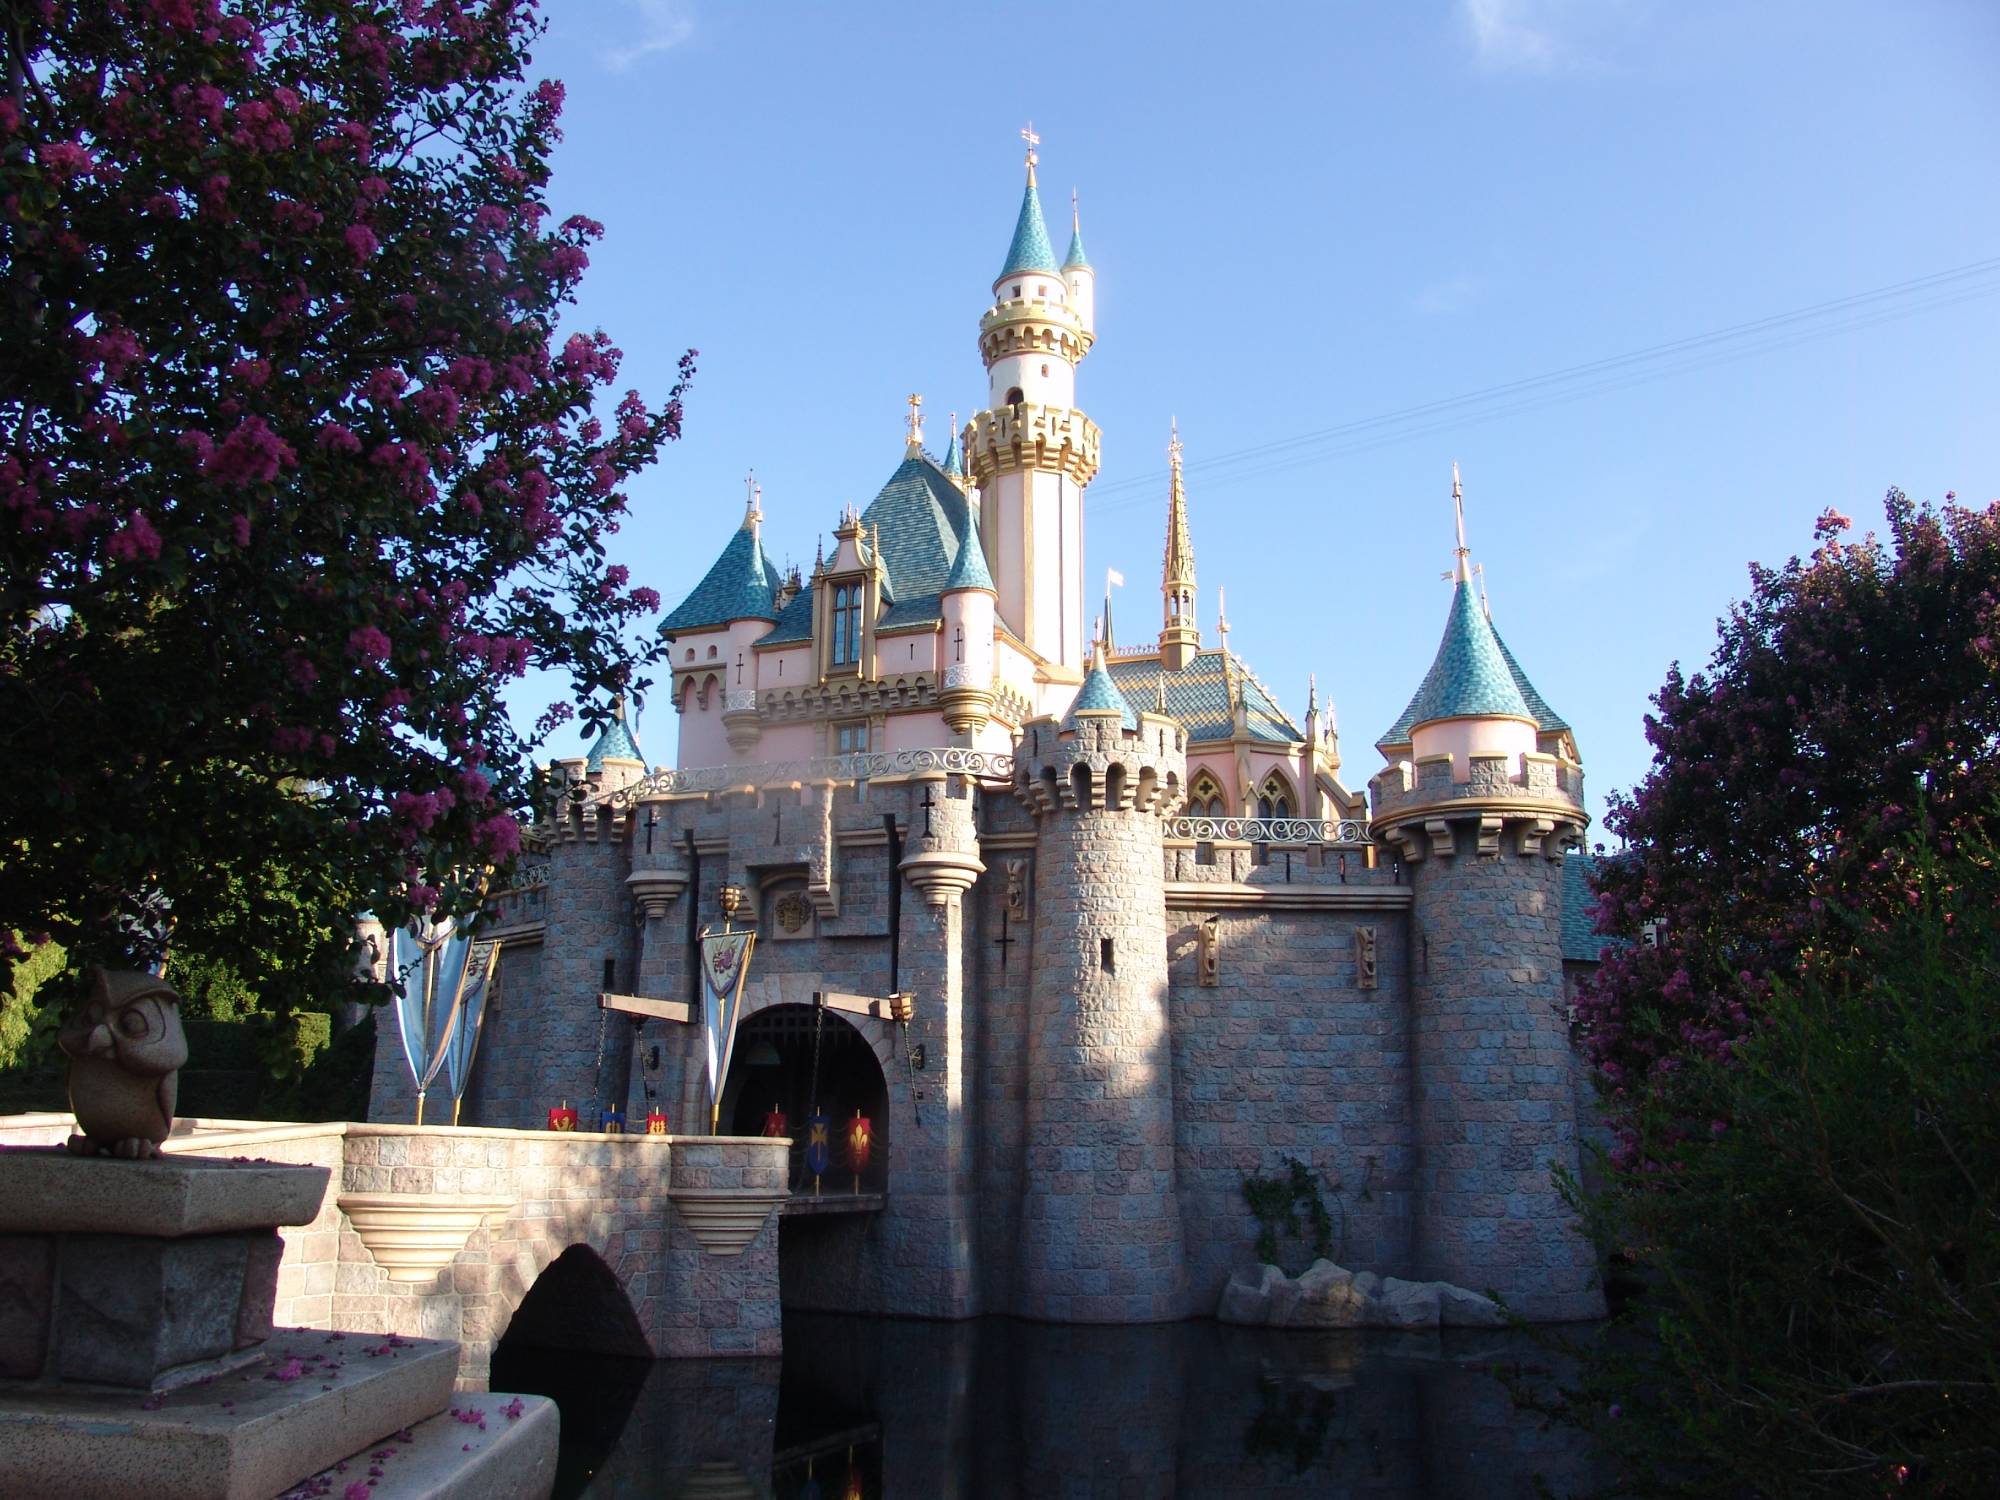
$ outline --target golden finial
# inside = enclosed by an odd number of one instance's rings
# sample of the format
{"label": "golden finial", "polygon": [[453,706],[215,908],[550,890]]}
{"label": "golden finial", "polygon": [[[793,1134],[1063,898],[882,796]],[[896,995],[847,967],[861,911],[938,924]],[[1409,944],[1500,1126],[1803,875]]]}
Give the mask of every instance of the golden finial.
{"label": "golden finial", "polygon": [[1470,555],[1466,540],[1462,488],[1458,464],[1454,460],[1452,494],[1454,504],[1457,544],[1455,553],[1456,563],[1453,577],[1460,582],[1471,582]]}
{"label": "golden finial", "polygon": [[1077,190],[1073,188],[1071,193],[1072,203],[1072,221],[1073,235],[1080,234],[1080,217],[1079,196]]}
{"label": "golden finial", "polygon": [[922,398],[920,394],[913,393],[906,399],[909,407],[908,426],[908,445],[912,451],[920,450],[922,442]]}
{"label": "golden finial", "polygon": [[1170,441],[1168,448],[1170,462],[1175,470],[1181,469],[1183,446],[1178,436],[1177,417],[1171,417],[1170,422]]}
{"label": "golden finial", "polygon": [[1031,121],[1020,133],[1027,146],[1026,155],[1027,179],[1029,187],[1035,186],[1035,170],[1038,160],[1036,149],[1042,139],[1035,132]]}

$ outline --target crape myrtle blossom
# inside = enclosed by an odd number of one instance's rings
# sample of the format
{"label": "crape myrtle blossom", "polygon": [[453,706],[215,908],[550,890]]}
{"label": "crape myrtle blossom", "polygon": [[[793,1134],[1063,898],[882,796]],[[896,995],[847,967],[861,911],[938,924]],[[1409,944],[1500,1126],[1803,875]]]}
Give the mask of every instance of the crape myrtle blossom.
{"label": "crape myrtle blossom", "polygon": [[[603,557],[626,506],[624,485],[678,434],[692,351],[662,402],[617,387],[622,354],[604,332],[563,326],[601,225],[579,214],[555,223],[545,201],[563,89],[523,77],[541,23],[532,0],[358,0],[314,8],[267,0],[54,1],[17,7],[0,84],[0,283],[34,292],[0,299],[0,690],[0,752],[22,791],[0,877],[0,933],[51,934],[82,957],[110,947],[117,909],[131,891],[163,890],[190,941],[264,982],[272,1003],[349,983],[344,914],[367,908],[393,926],[430,902],[463,913],[478,901],[463,872],[513,859],[531,787],[500,693],[531,667],[569,672],[585,722],[600,723],[613,693],[640,693],[660,643],[638,627],[660,602]],[[223,896],[283,867],[310,883],[294,913],[229,909]]]}
{"label": "crape myrtle blossom", "polygon": [[[1815,526],[1816,550],[1777,569],[1752,566],[1752,593],[1720,623],[1720,642],[1706,672],[1671,670],[1646,724],[1655,767],[1629,797],[1613,795],[1606,823],[1629,843],[1628,854],[1601,863],[1595,913],[1599,931],[1619,937],[1579,997],[1578,1022],[1621,1142],[1613,1166],[1648,1171],[1635,1127],[1647,1110],[1674,1112],[1675,1077],[1696,1062],[1728,1063],[1735,1048],[1758,1028],[1773,988],[1851,962],[1858,934],[1878,933],[1920,899],[1908,841],[1915,836],[1947,858],[1969,829],[1991,828],[2000,800],[2000,505],[1920,507],[1893,490],[1886,501],[1888,536],[1850,540],[1851,518],[1829,508]],[[1721,1136],[1729,1121],[1688,1117],[1660,1134],[1669,1144]]]}

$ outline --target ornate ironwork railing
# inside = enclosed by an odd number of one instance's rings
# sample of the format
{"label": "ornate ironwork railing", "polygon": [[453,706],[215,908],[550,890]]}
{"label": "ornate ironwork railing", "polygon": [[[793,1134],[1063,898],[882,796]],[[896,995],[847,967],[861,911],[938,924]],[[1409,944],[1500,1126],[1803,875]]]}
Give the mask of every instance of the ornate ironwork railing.
{"label": "ornate ironwork railing", "polygon": [[1012,781],[1015,765],[1013,754],[958,747],[938,747],[862,753],[790,761],[728,766],[660,770],[607,796],[603,803],[614,808],[628,808],[649,797],[722,791],[738,787],[863,781],[937,771],[970,775],[985,781]]}
{"label": "ornate ironwork railing", "polygon": [[1372,843],[1366,820],[1354,819],[1326,820],[1290,818],[1268,819],[1193,817],[1178,817],[1167,820],[1168,837],[1205,842],[1216,841],[1279,844],[1313,844],[1364,847]]}

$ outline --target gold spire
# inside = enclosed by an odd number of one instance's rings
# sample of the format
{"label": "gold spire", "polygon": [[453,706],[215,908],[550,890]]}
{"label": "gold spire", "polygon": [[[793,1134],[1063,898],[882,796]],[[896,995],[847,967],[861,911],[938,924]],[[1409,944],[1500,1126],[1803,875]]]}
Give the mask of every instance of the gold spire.
{"label": "gold spire", "polygon": [[746,509],[742,529],[751,531],[753,536],[758,533],[763,516],[761,510],[761,487],[756,483],[753,469],[746,473]]}
{"label": "gold spire", "polygon": [[1162,582],[1163,618],[1160,646],[1163,665],[1170,670],[1179,670],[1199,651],[1199,634],[1195,611],[1196,577],[1183,481],[1182,450],[1176,419],[1172,423],[1168,452],[1171,466],[1169,510]]}
{"label": "gold spire", "polygon": [[909,407],[907,448],[911,455],[920,452],[922,445],[922,398],[920,394],[913,393],[906,399]]}
{"label": "gold spire", "polygon": [[1035,170],[1038,159],[1035,148],[1040,144],[1040,136],[1036,134],[1031,121],[1020,133],[1027,146],[1026,155],[1027,184],[1030,188],[1036,186]]}

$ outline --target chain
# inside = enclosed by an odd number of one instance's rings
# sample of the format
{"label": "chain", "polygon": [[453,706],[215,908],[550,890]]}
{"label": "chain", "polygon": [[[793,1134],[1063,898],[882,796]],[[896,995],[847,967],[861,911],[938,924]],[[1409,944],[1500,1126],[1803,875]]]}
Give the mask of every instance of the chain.
{"label": "chain", "polygon": [[811,1079],[811,1112],[815,1117],[819,1112],[817,1089],[820,1065],[820,1053],[825,1014],[825,1005],[823,999],[816,998]]}

